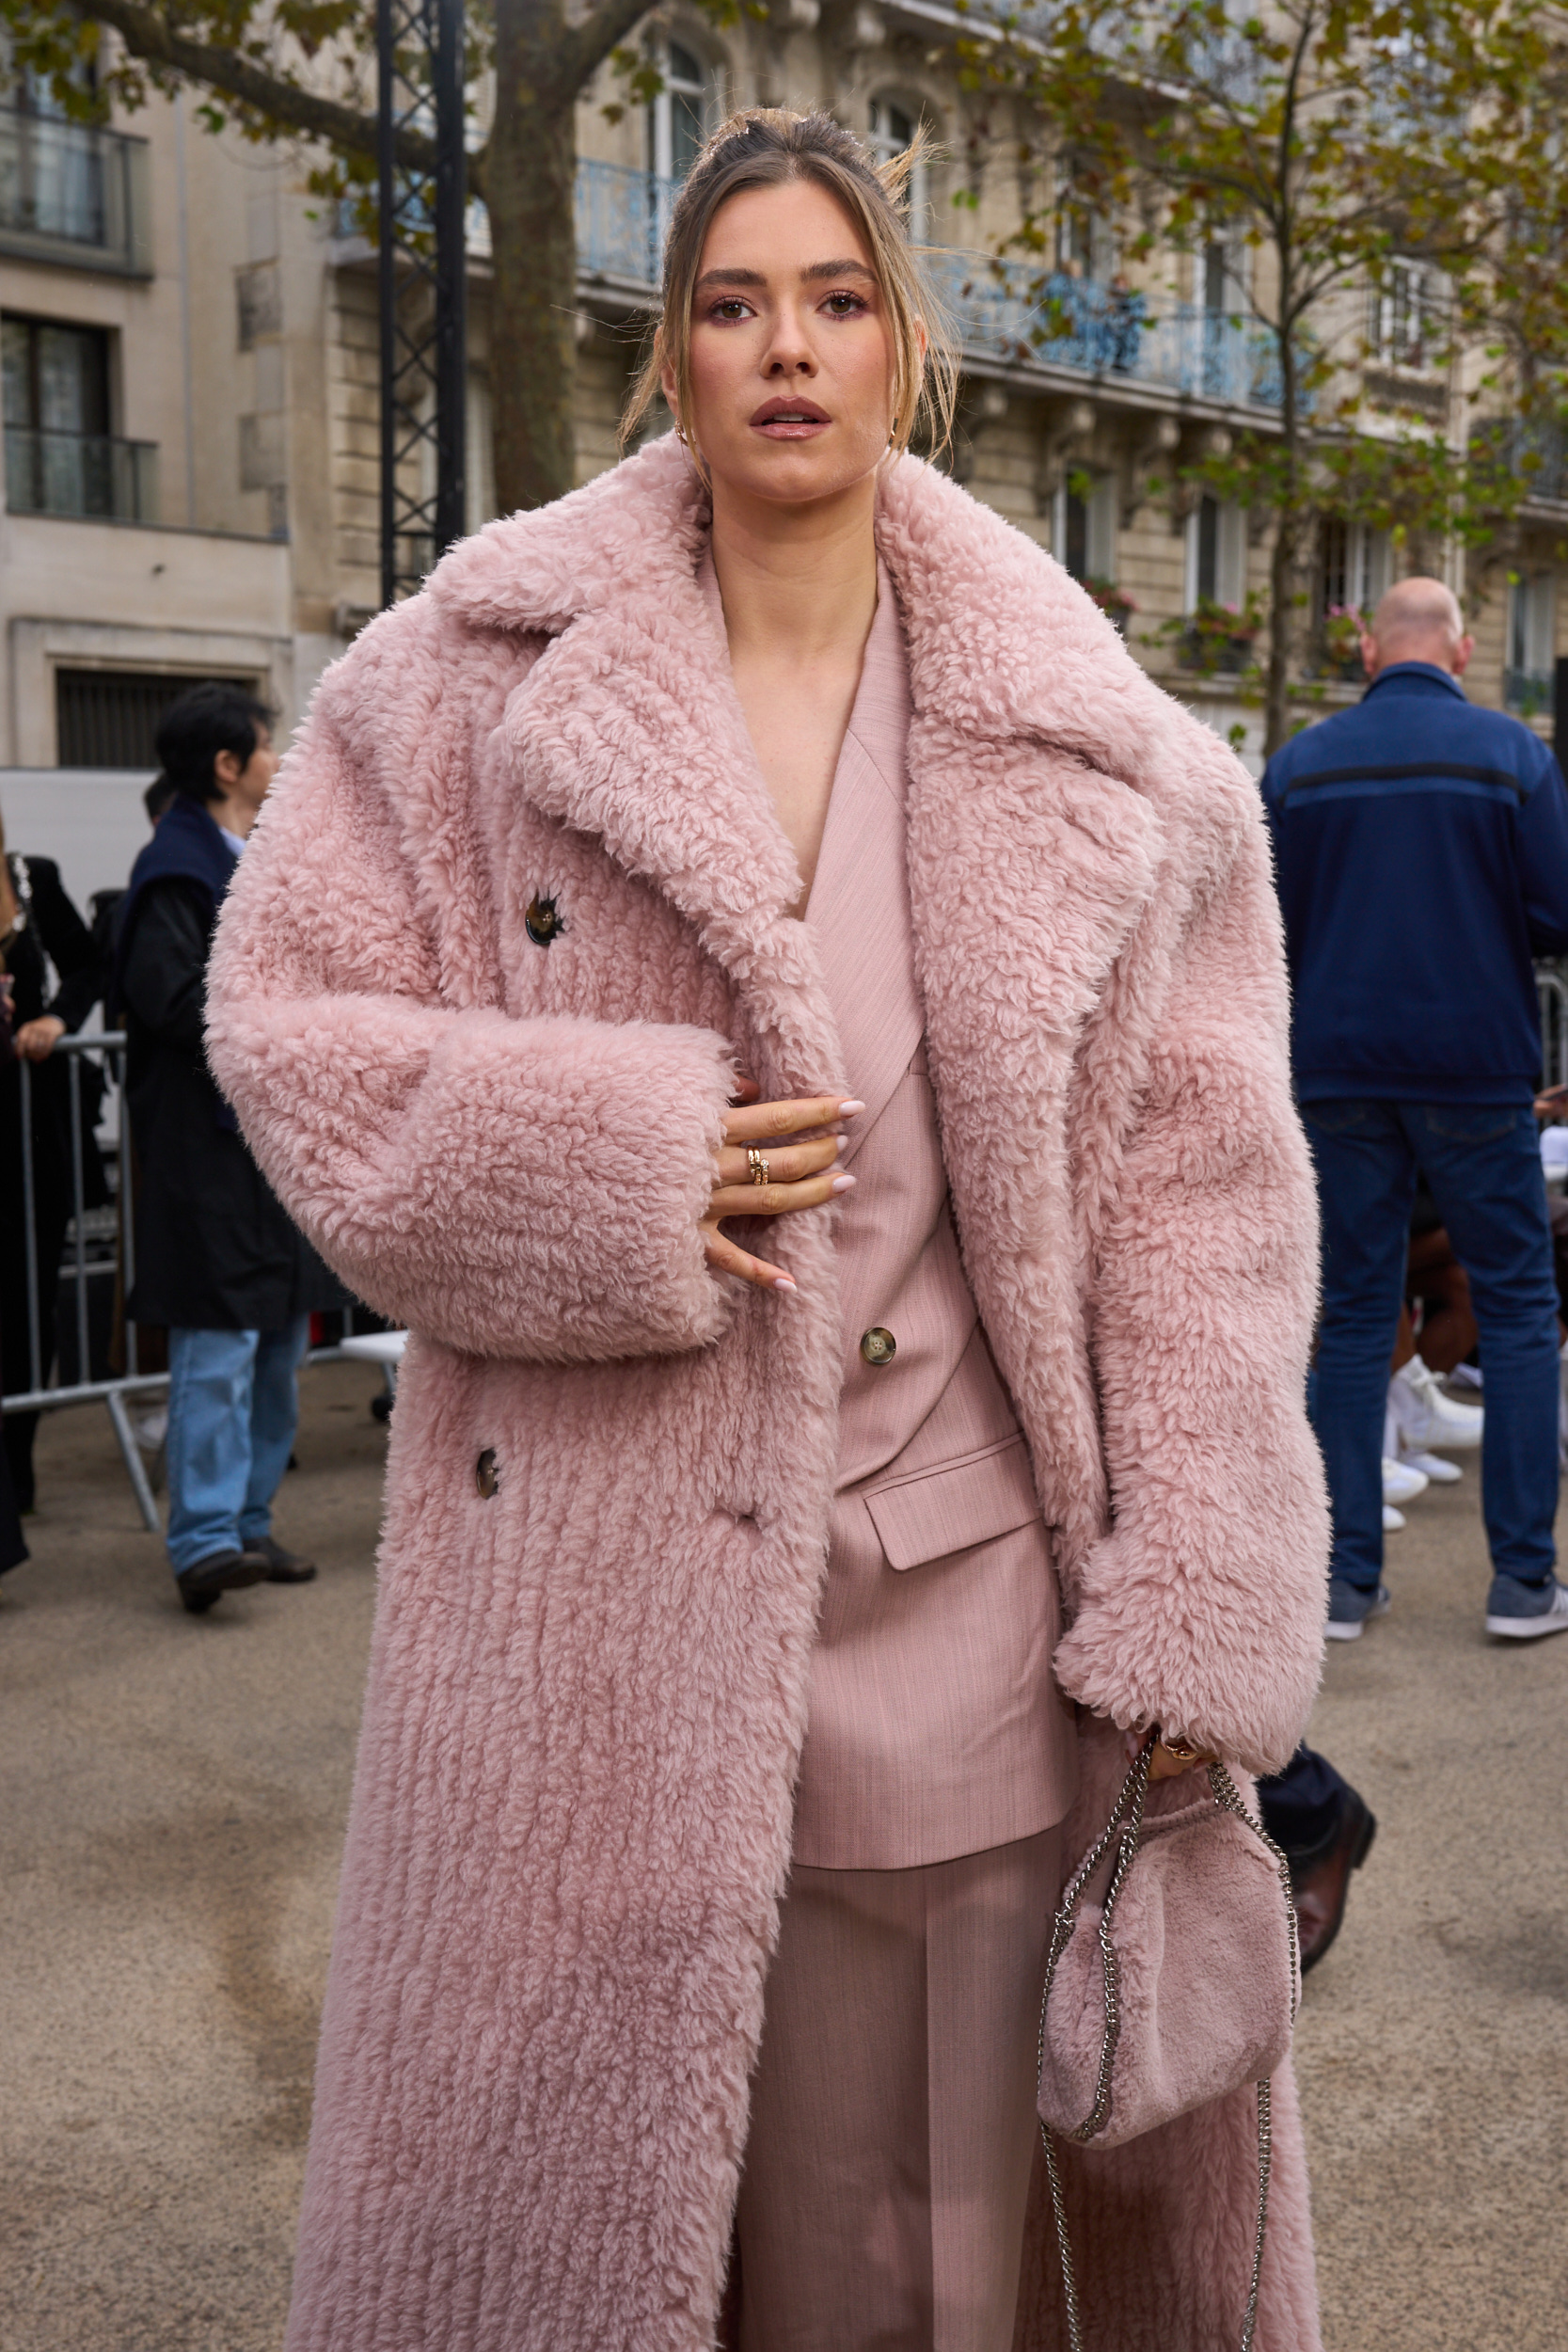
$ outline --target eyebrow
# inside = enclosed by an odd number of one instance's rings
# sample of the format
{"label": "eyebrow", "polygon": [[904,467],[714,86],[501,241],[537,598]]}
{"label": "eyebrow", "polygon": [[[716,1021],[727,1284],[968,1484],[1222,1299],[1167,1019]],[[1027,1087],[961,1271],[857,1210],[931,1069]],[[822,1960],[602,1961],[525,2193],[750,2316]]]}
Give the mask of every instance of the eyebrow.
{"label": "eyebrow", "polygon": [[[715,269],[703,273],[692,291],[697,294],[722,286],[764,288],[768,281],[762,273],[743,267]],[[824,261],[801,271],[802,280],[810,284],[851,276],[875,283],[875,273],[856,259]]]}

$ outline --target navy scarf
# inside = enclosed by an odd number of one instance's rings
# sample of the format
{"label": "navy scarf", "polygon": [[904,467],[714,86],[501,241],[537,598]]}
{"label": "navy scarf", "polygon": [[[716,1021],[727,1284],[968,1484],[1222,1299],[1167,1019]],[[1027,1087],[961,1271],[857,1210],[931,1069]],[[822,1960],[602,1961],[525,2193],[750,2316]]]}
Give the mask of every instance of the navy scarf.
{"label": "navy scarf", "polygon": [[[125,964],[141,896],[154,882],[177,880],[196,887],[206,900],[209,926],[215,918],[239,860],[205,806],[187,794],[178,793],[134,864],[125,897],[117,910],[114,975],[109,997],[110,1018],[117,1022],[124,1015],[121,993]],[[231,1107],[220,1098],[219,1124],[237,1131],[238,1122]]]}

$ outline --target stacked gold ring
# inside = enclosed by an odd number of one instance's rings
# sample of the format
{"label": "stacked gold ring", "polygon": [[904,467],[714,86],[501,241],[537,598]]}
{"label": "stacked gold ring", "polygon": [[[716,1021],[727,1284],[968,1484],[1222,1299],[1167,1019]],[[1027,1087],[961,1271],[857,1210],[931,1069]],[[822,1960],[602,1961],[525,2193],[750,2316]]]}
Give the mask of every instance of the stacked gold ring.
{"label": "stacked gold ring", "polygon": [[747,1158],[751,1181],[753,1185],[767,1185],[769,1181],[768,1162],[765,1153],[755,1147],[747,1149]]}

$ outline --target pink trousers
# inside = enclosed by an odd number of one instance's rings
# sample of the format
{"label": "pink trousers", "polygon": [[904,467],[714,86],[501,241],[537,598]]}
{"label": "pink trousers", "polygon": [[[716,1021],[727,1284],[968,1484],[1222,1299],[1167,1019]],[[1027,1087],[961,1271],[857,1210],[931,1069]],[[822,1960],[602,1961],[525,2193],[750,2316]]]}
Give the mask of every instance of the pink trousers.
{"label": "pink trousers", "polygon": [[779,1948],[771,1970],[738,2212],[742,2352],[1010,2352],[1035,2136],[1036,2034],[1044,1953],[1061,1881],[1061,1829],[1055,1826],[1032,1837],[945,1863],[902,1870],[794,1869],[782,1915]]}

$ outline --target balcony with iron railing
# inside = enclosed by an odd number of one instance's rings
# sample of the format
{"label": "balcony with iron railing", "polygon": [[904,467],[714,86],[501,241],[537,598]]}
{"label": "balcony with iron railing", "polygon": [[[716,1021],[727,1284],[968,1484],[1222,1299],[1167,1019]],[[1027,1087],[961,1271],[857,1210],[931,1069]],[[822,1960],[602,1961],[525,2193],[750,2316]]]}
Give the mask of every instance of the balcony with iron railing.
{"label": "balcony with iron railing", "polygon": [[[1056,273],[1045,275],[1021,262],[993,262],[985,253],[938,248],[926,253],[927,269],[968,355],[1012,366],[1071,373],[1231,405],[1273,409],[1280,405],[1278,365],[1270,338],[1234,317],[1187,303],[1153,307],[1142,293]],[[578,164],[576,189],[577,260],[579,273],[631,293],[657,285],[663,245],[679,183],[609,163],[586,159]]]}
{"label": "balcony with iron railing", "polygon": [[147,140],[12,108],[0,108],[0,252],[16,257],[132,276],[150,275]]}
{"label": "balcony with iron railing", "polygon": [[158,519],[157,447],[153,444],[104,436],[42,430],[9,424],[5,426],[6,501],[10,513],[150,523]]}

